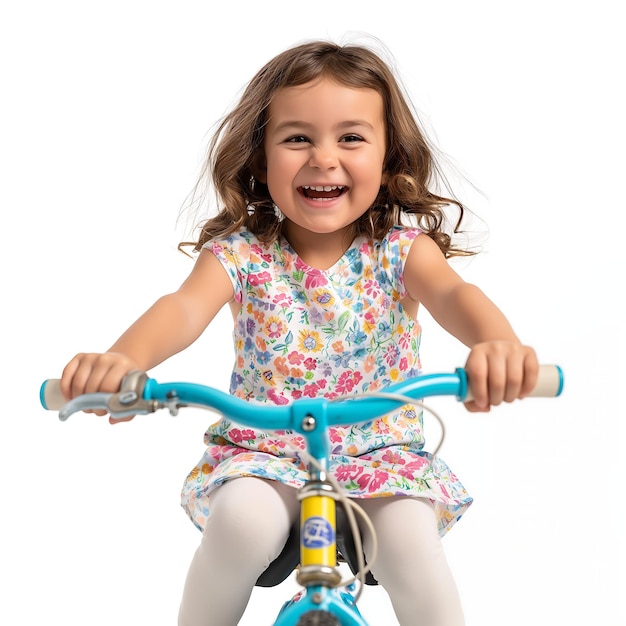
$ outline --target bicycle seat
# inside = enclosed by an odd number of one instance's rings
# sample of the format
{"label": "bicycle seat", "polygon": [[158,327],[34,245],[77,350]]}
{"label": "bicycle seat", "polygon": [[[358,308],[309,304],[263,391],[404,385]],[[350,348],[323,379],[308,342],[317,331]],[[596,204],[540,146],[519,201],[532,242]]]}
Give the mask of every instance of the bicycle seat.
{"label": "bicycle seat", "polygon": [[[280,554],[270,564],[257,580],[256,586],[263,587],[274,587],[283,582],[299,565],[300,553],[300,519],[297,519],[291,528],[286,542]],[[337,554],[338,561],[347,563],[352,573],[357,574],[357,556],[355,544],[348,519],[342,506],[338,503],[336,510],[336,532]],[[365,584],[374,586],[379,584],[370,570],[365,575]]]}

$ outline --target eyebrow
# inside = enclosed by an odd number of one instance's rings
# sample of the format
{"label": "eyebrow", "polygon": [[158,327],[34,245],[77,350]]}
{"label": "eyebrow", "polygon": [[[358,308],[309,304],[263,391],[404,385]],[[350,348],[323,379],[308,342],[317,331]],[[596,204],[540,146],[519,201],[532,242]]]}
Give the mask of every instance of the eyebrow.
{"label": "eyebrow", "polygon": [[[287,120],[282,122],[276,126],[275,131],[282,131],[289,128],[299,128],[310,129],[314,127],[314,125],[304,121],[296,120]],[[354,120],[345,120],[336,125],[335,128],[339,129],[359,127],[364,127],[373,130],[374,128],[370,122],[362,119],[356,119]]]}

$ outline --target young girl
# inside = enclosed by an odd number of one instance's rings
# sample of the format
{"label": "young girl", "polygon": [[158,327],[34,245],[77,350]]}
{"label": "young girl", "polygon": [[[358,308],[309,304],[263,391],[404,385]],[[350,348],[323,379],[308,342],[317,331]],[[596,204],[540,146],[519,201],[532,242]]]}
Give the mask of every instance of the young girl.
{"label": "young girl", "polygon": [[[463,206],[432,191],[435,160],[389,67],[370,49],[321,41],[303,44],[279,54],[253,77],[235,109],[223,120],[211,144],[205,172],[211,177],[222,206],[217,216],[205,222],[194,249],[199,253],[189,276],[176,292],[162,297],[117,340],[106,354],[77,354],[64,369],[61,386],[66,398],[93,391],[116,391],[123,376],[132,369],[148,370],[193,343],[227,302],[234,318],[235,361],[230,392],[251,402],[284,404],[304,396],[334,396],[372,391],[417,374],[420,370],[418,308],[422,304],[439,324],[471,349],[466,365],[474,398],[466,407],[475,412],[525,396],[535,385],[538,367],[534,351],[520,342],[503,314],[478,288],[463,281],[448,265],[448,257],[463,254],[443,228],[445,207],[453,204],[463,217]],[[394,413],[358,426],[331,429],[332,471],[353,498],[358,498],[377,531],[380,552],[372,573],[389,594],[401,625],[455,626],[464,622],[458,594],[439,541],[468,507],[472,499],[444,462],[424,452],[421,417],[409,406]],[[301,485],[306,474],[297,452],[304,442],[292,433],[290,449],[281,439],[221,419],[205,432],[206,452],[186,480],[182,493],[184,508],[203,534],[186,580],[179,618],[180,626],[237,625],[257,579],[281,550],[298,511],[294,488]],[[366,558],[372,541],[365,533]]]}

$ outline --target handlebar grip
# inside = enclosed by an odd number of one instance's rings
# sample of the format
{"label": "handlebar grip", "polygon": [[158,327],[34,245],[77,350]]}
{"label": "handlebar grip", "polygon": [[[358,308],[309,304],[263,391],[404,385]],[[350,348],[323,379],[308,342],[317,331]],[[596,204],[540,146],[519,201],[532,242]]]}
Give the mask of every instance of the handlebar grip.
{"label": "handlebar grip", "polygon": [[61,392],[60,385],[60,379],[49,379],[44,381],[40,389],[40,401],[44,409],[58,411],[67,403],[67,401]]}
{"label": "handlebar grip", "polygon": [[557,365],[540,365],[538,378],[536,386],[530,394],[531,397],[555,397],[560,395],[563,389],[564,380],[562,369]]}
{"label": "handlebar grip", "polygon": [[[528,397],[555,397],[560,395],[562,391],[564,382],[562,369],[559,365],[544,364],[539,366],[539,371],[537,383],[535,387]],[[474,398],[468,386],[468,391],[463,401],[468,402]]]}

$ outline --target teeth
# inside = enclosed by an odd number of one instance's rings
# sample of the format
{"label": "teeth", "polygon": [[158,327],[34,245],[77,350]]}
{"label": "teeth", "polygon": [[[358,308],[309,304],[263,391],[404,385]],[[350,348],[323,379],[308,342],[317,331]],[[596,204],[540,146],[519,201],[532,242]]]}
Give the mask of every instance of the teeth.
{"label": "teeth", "polygon": [[327,192],[339,189],[340,190],[341,190],[345,187],[341,185],[323,186],[319,186],[321,185],[315,186],[305,185],[304,184],[303,189],[308,189],[320,192],[323,191]]}

